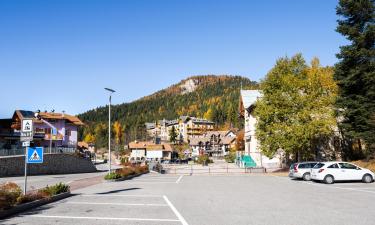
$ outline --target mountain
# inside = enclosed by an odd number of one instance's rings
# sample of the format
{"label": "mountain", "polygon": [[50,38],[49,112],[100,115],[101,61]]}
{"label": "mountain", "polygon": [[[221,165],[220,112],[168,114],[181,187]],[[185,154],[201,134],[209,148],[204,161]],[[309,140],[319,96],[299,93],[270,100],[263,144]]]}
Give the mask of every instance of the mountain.
{"label": "mountain", "polygon": [[[112,106],[112,121],[118,121],[114,126],[114,135],[117,139],[118,143],[126,142],[136,139],[145,139],[146,135],[144,124],[146,122],[153,122],[163,119],[176,119],[178,116],[185,115],[201,117],[214,121],[218,127],[229,126],[240,127],[241,123],[238,120],[238,112],[239,96],[241,85],[245,89],[256,89],[259,84],[244,77],[224,75],[217,76],[213,75],[207,75],[205,76],[193,76],[167,88],[135,101]],[[108,122],[108,107],[100,107],[78,115],[79,117],[86,125],[80,132],[80,137],[90,141],[95,140],[97,147],[106,146]]]}

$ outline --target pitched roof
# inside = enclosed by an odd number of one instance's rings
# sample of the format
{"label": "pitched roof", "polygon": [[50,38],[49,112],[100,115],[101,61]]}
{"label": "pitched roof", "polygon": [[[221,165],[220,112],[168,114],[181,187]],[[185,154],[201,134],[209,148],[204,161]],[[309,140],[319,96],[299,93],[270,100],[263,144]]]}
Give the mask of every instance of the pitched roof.
{"label": "pitched roof", "polygon": [[74,116],[64,113],[60,113],[40,112],[39,115],[44,119],[52,119],[61,120],[63,119],[67,120],[72,123],[76,125],[84,125],[84,124],[78,117]]}
{"label": "pitched roof", "polygon": [[[61,113],[44,112],[40,112],[39,114],[42,118],[47,120],[49,119],[62,120],[66,120],[78,126],[83,125],[85,124],[77,117],[64,113],[65,114]],[[21,110],[16,110],[14,114],[15,115],[17,115],[20,120],[24,119],[25,118],[33,119],[33,121],[37,123],[42,121],[37,120],[34,115],[34,113],[33,111]]]}
{"label": "pitched roof", "polygon": [[241,90],[241,99],[243,103],[244,108],[247,109],[252,105],[254,105],[258,98],[260,98],[262,95],[259,90]]}
{"label": "pitched roof", "polygon": [[232,131],[229,130],[227,131],[210,131],[206,132],[205,136],[209,136],[216,135],[216,136],[220,135],[220,137],[226,137],[226,135],[230,132]]}
{"label": "pitched roof", "polygon": [[206,137],[200,137],[198,138],[193,138],[189,139],[190,143],[189,141],[189,145],[194,146],[198,146],[201,141],[202,144],[206,144],[205,143],[210,141],[210,138]]}
{"label": "pitched roof", "polygon": [[221,141],[224,145],[228,145],[234,142],[236,139],[235,137],[223,137],[222,139],[221,137]]}

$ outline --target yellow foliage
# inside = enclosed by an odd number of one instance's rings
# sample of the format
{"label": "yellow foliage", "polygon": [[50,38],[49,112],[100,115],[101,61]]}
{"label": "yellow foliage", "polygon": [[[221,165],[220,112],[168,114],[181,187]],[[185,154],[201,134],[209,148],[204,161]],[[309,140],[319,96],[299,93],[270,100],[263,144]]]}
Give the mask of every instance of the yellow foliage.
{"label": "yellow foliage", "polygon": [[94,143],[95,141],[95,136],[93,134],[89,133],[84,137],[84,142],[89,143]]}

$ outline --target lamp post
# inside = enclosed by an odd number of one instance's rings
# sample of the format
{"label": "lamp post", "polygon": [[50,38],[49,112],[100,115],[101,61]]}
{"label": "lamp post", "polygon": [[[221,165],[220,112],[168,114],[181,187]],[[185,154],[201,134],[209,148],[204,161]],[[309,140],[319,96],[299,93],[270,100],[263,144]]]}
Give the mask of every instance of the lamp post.
{"label": "lamp post", "polygon": [[111,173],[111,97],[112,95],[115,91],[113,89],[105,88],[104,89],[109,92],[109,115],[108,113],[109,121],[109,138],[108,142],[109,152],[108,151],[109,157],[108,161],[109,163],[109,173]]}

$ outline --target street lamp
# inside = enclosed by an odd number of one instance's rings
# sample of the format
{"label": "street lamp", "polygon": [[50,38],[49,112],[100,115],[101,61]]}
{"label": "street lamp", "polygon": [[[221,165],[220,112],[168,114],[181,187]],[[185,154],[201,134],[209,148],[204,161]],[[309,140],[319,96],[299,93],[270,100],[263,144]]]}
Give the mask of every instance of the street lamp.
{"label": "street lamp", "polygon": [[109,138],[108,142],[109,152],[108,151],[109,157],[109,173],[111,173],[111,97],[112,95],[115,91],[112,89],[108,88],[104,88],[105,90],[109,92],[109,116],[108,114],[109,120]]}

